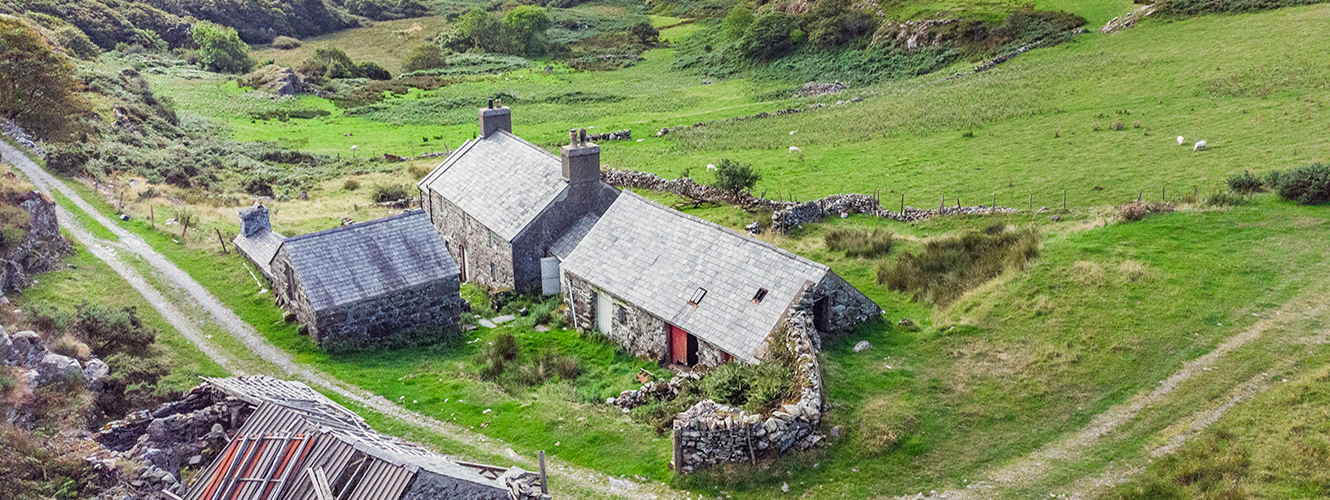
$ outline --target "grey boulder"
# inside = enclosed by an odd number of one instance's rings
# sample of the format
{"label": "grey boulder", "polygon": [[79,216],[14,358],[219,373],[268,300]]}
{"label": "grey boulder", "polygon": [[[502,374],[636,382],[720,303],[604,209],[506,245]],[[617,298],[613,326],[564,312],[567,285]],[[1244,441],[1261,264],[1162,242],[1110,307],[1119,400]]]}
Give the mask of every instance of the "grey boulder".
{"label": "grey boulder", "polygon": [[35,368],[39,374],[43,385],[63,380],[76,380],[81,381],[85,380],[84,372],[77,360],[55,353],[47,352],[36,365]]}

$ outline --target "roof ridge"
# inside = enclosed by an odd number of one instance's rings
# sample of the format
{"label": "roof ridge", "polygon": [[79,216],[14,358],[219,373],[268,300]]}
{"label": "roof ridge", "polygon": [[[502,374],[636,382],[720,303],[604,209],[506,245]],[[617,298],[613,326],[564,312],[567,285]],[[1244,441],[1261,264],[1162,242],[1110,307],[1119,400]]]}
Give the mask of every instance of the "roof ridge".
{"label": "roof ridge", "polygon": [[620,194],[628,194],[638,200],[645,202],[650,207],[663,211],[668,214],[698,223],[720,231],[725,234],[743,241],[756,244],[775,251],[783,256],[820,268],[830,270],[829,266],[798,255],[771,243],[739,233],[727,227],[683,212],[656,202],[625,188]]}
{"label": "roof ridge", "polygon": [[368,221],[341,226],[324,230],[287,237],[284,241],[284,243],[301,240],[323,235],[336,233],[345,230],[370,226],[375,224],[407,217],[412,215],[425,213],[422,209],[415,209],[406,212]]}

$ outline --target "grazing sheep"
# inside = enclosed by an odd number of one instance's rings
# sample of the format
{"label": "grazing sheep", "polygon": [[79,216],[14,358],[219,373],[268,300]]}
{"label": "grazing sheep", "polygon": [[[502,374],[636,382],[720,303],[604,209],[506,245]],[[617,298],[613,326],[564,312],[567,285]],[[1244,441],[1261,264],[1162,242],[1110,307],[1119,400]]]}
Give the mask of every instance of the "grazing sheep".
{"label": "grazing sheep", "polygon": [[789,135],[794,135],[799,131],[791,131],[790,130]]}
{"label": "grazing sheep", "polygon": [[1178,135],[1177,140],[1179,146],[1183,146],[1185,144],[1185,140],[1183,136],[1179,136]]}
{"label": "grazing sheep", "polygon": [[713,164],[707,164],[706,167],[708,171],[716,171],[717,169],[717,167]]}
{"label": "grazing sheep", "polygon": [[801,149],[795,146],[791,146],[789,149],[790,154],[791,153],[802,153]]}
{"label": "grazing sheep", "polygon": [[1197,142],[1194,146],[1193,151],[1198,151],[1202,149],[1206,149],[1208,145],[1206,141],[1202,140]]}

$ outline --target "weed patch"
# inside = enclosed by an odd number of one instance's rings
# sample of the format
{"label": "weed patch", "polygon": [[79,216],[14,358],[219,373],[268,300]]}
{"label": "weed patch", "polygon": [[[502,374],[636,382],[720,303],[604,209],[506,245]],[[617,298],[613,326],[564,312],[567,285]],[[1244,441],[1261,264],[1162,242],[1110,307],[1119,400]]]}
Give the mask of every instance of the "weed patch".
{"label": "weed patch", "polygon": [[903,254],[894,265],[883,263],[877,268],[877,282],[893,290],[910,293],[916,301],[928,301],[942,307],[960,297],[964,292],[981,284],[1009,269],[1016,270],[1023,269],[1027,261],[1038,255],[1041,236],[1036,229],[1009,230],[1000,224],[981,231],[970,231],[959,237],[947,237],[928,241],[921,252]]}
{"label": "weed patch", "polygon": [[847,257],[874,258],[888,254],[893,244],[894,236],[891,232],[880,229],[875,229],[870,232],[866,231],[843,229],[833,229],[826,234],[824,241],[828,248],[833,251],[844,252]]}

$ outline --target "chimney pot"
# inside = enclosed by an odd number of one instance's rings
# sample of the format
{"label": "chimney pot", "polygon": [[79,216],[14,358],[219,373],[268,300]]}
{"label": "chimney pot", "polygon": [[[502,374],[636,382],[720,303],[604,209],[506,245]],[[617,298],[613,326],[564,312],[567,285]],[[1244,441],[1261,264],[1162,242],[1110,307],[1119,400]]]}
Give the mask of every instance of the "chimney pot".
{"label": "chimney pot", "polygon": [[494,107],[495,101],[493,98],[489,98],[491,99],[488,99],[488,107],[489,109],[493,109]]}
{"label": "chimney pot", "polygon": [[585,128],[578,129],[578,141],[579,145],[585,145],[587,141],[587,133]]}
{"label": "chimney pot", "polygon": [[577,146],[577,133],[576,129],[570,129],[569,132],[570,141],[569,144],[571,146]]}
{"label": "chimney pot", "polygon": [[495,98],[494,100],[497,106],[502,107],[502,102],[501,98]]}

